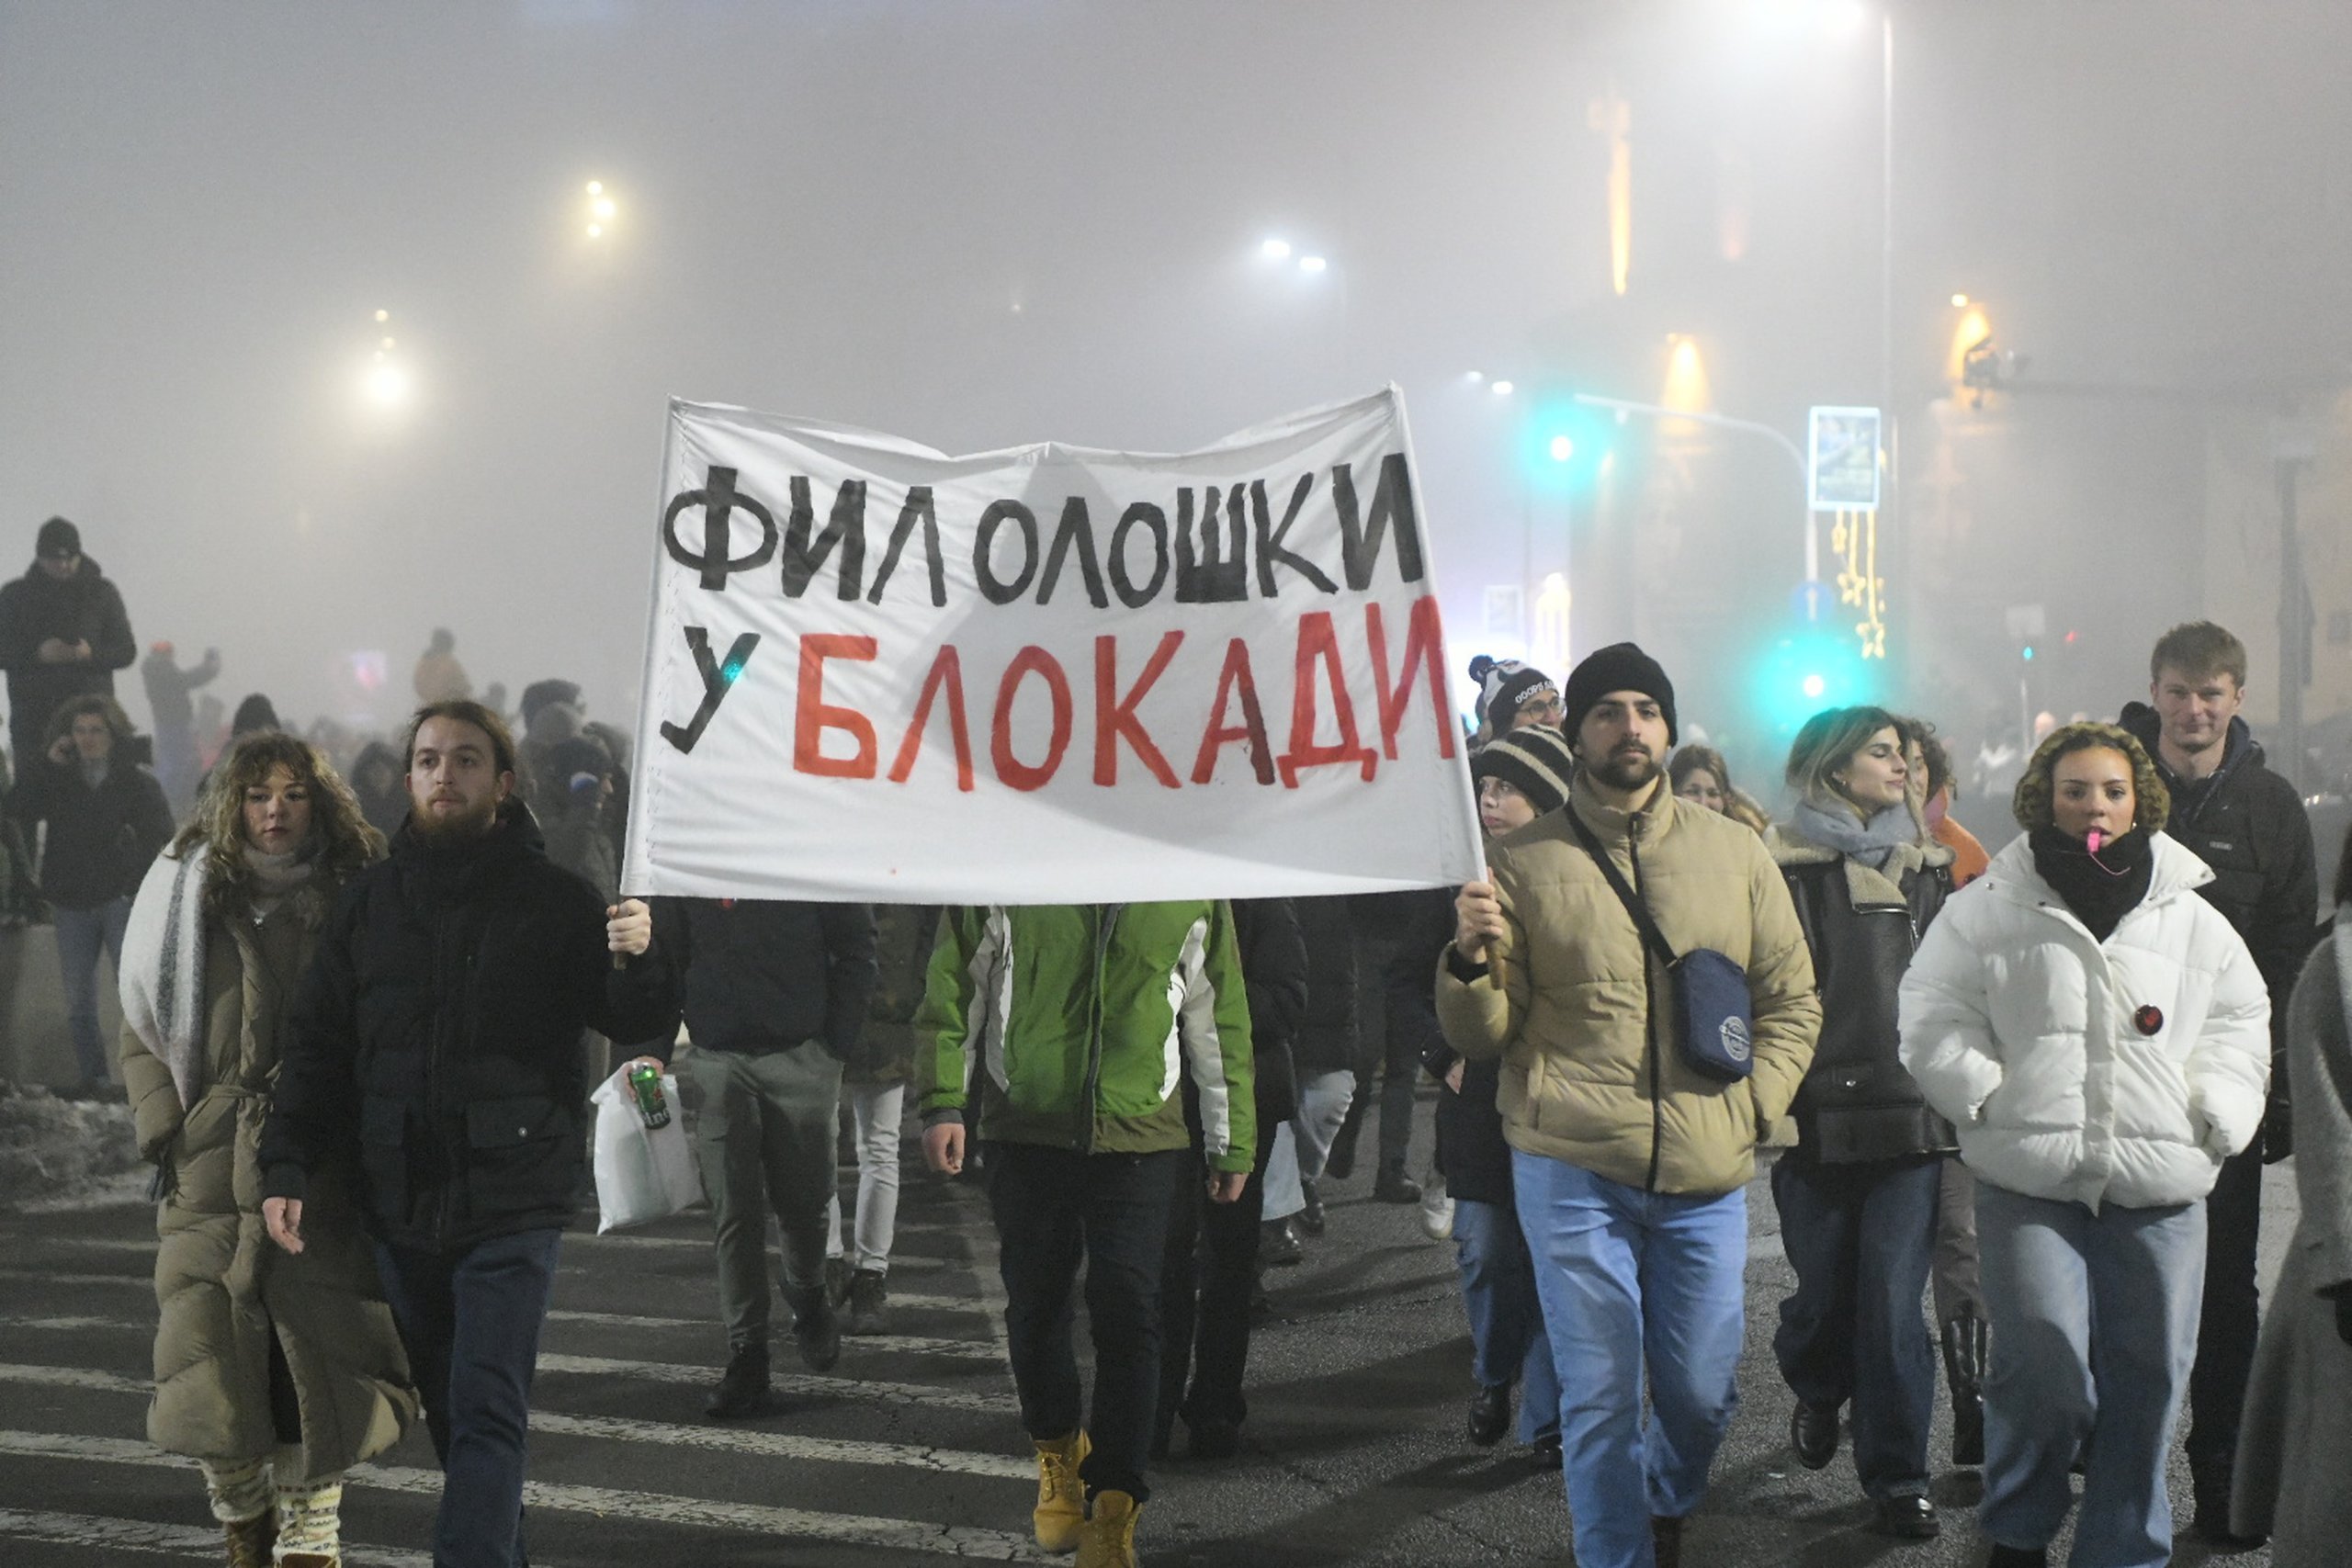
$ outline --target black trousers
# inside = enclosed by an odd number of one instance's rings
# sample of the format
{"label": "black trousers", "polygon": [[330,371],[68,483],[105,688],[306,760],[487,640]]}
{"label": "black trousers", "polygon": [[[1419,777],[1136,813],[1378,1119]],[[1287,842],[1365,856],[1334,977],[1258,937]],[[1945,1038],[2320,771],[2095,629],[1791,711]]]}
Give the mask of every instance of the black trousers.
{"label": "black trousers", "polygon": [[1206,1166],[1196,1150],[1184,1151],[1185,1176],[1174,1197],[1163,1268],[1160,1303],[1162,1334],[1157,1429],[1166,1431],[1180,1410],[1188,1424],[1243,1422],[1248,1413],[1243,1392],[1263,1204],[1263,1177],[1273,1139],[1261,1136],[1254,1168],[1240,1198],[1231,1204],[1216,1203],[1206,1196]]}
{"label": "black trousers", "polygon": [[2215,1186],[2207,1199],[2207,1257],[2197,1353],[2189,1382],[2191,1422],[2185,1447],[2193,1472],[2226,1485],[2237,1446],[2243,1406],[2252,1369],[2259,1326],[2256,1268],[2263,1167],[2258,1138],[2254,1146],[2224,1161]]}
{"label": "black trousers", "polygon": [[[1092,1449],[1080,1472],[1088,1495],[1116,1489],[1142,1503],[1149,1495],[1145,1477],[1160,1376],[1159,1288],[1170,1207],[1190,1151],[1182,1149],[1138,1155],[1094,1154],[991,1140],[985,1159],[990,1204],[999,1236],[1010,1355],[1025,1427],[1034,1439],[1060,1439],[1086,1427]],[[1091,1420],[1086,1420],[1073,1341],[1073,1290],[1081,1259],[1085,1266],[1085,1296],[1096,1364]]]}

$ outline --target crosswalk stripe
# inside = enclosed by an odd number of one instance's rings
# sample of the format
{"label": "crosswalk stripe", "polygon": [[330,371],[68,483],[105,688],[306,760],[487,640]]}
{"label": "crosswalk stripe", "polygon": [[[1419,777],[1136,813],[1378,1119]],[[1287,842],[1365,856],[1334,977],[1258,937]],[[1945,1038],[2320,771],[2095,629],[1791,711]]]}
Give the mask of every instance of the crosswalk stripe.
{"label": "crosswalk stripe", "polygon": [[[888,1335],[856,1335],[846,1342],[861,1349],[892,1353],[934,1355],[999,1363],[1002,1360],[995,1345],[983,1341],[926,1337]],[[548,1321],[592,1326],[659,1330],[684,1329],[716,1330],[718,1325],[716,1317],[689,1318],[552,1309],[547,1314]],[[0,1323],[12,1321],[0,1316]]]}
{"label": "crosswalk stripe", "polygon": [[[984,1528],[713,1501],[670,1495],[526,1481],[523,1497],[526,1508],[586,1514],[604,1518],[722,1529],[951,1556],[1036,1563],[1057,1563],[1026,1535]],[[187,1462],[141,1441],[0,1430],[0,1453],[146,1467],[179,1468]],[[437,1496],[443,1482],[437,1471],[363,1463],[347,1472],[345,1485]]]}
{"label": "crosswalk stripe", "polygon": [[[1000,1348],[989,1342],[924,1337],[876,1335],[854,1337],[847,1342],[860,1349],[882,1353],[922,1354],[979,1361],[1000,1366],[1007,1366]],[[148,1333],[155,1328],[153,1323],[95,1315],[40,1315],[0,1314],[0,1326],[47,1332],[120,1331]],[[715,1328],[711,1320],[551,1310],[546,1314],[550,1322],[635,1328]],[[548,1357],[542,1354],[540,1365],[548,1365]]]}
{"label": "crosswalk stripe", "polygon": [[[580,1416],[534,1409],[529,1417],[533,1431],[816,1461],[897,1467],[1022,1480],[1035,1480],[1035,1461],[977,1451],[842,1439],[820,1438],[741,1427],[705,1427],[596,1416]],[[76,1368],[0,1363],[0,1382],[58,1386],[145,1396],[153,1390],[148,1380]]]}
{"label": "crosswalk stripe", "polygon": [[103,1274],[60,1273],[42,1269],[0,1269],[0,1281],[20,1282],[66,1286],[134,1286],[152,1292],[154,1283],[150,1274],[107,1273]]}
{"label": "crosswalk stripe", "polygon": [[1034,1482],[1038,1472],[1035,1461],[979,1452],[854,1440],[821,1438],[735,1427],[706,1427],[612,1417],[560,1415],[534,1410],[529,1420],[533,1431],[720,1451],[741,1452],[792,1460],[899,1467]]}
{"label": "crosswalk stripe", "polygon": [[[1001,1288],[983,1280],[971,1297],[889,1291],[889,1303],[911,1310],[1001,1314]],[[62,1286],[133,1287],[152,1292],[153,1282],[151,1274],[107,1273],[58,1273],[41,1269],[0,1269],[0,1282],[18,1282]],[[994,1307],[987,1298],[992,1292],[1001,1299]]]}
{"label": "crosswalk stripe", "polygon": [[[0,1538],[102,1550],[110,1552],[136,1552],[219,1559],[224,1545],[220,1526],[204,1528],[76,1514],[0,1508]],[[432,1568],[431,1553],[368,1546],[345,1539],[341,1546],[342,1561],[357,1568]]]}
{"label": "crosswalk stripe", "polygon": [[[1020,1406],[1012,1395],[948,1389],[938,1386],[821,1375],[777,1373],[771,1377],[772,1386],[781,1393],[815,1398],[835,1398],[902,1404],[992,1413],[1016,1413]],[[536,1367],[539,1373],[614,1376],[701,1386],[714,1382],[719,1369],[714,1367],[541,1352]]]}
{"label": "crosswalk stripe", "polygon": [[[584,1245],[594,1249],[615,1247],[649,1250],[711,1252],[713,1244],[707,1238],[697,1238],[609,1235],[599,1236],[589,1233],[567,1232],[563,1242],[567,1248]],[[153,1255],[159,1244],[153,1238],[58,1236],[25,1237],[28,1245]],[[976,1267],[972,1258],[947,1258],[894,1253],[889,1264],[892,1274],[903,1269],[927,1271]]]}

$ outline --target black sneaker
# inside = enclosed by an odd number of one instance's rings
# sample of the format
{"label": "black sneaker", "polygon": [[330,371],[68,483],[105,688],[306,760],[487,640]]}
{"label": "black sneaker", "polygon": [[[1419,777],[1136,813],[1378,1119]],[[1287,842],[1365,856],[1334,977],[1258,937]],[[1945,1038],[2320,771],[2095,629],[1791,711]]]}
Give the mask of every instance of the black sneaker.
{"label": "black sneaker", "polygon": [[715,1420],[738,1418],[763,1414],[772,1407],[769,1354],[766,1346],[748,1344],[735,1348],[705,1413]]}
{"label": "black sneaker", "polygon": [[1809,1471],[1824,1469],[1837,1454],[1840,1435],[1839,1406],[1833,1404],[1815,1404],[1799,1400],[1792,1411],[1790,1425],[1790,1442],[1801,1464]]}
{"label": "black sneaker", "polygon": [[1501,1439],[1509,1427],[1511,1411],[1511,1387],[1508,1384],[1480,1387],[1475,1391],[1468,1406],[1466,1420],[1466,1437],[1475,1447],[1492,1447]]}
{"label": "black sneaker", "polygon": [[821,1372],[831,1371],[839,1361],[842,1335],[841,1318],[821,1287],[793,1302],[795,1318],[792,1332],[803,1364],[812,1371]]}
{"label": "black sneaker", "polygon": [[1300,1186],[1305,1208],[1292,1219],[1298,1231],[1309,1237],[1321,1237],[1326,1232],[1325,1212],[1315,1181],[1301,1179]]}
{"label": "black sneaker", "polygon": [[854,1336],[878,1335],[886,1331],[887,1277],[883,1271],[861,1269],[854,1271],[848,1292],[846,1333]]}
{"label": "black sneaker", "polygon": [[1918,1540],[1935,1539],[1940,1532],[1940,1524],[1933,1502],[1924,1495],[1900,1495],[1874,1500],[1872,1528],[1876,1532],[1901,1539]]}
{"label": "black sneaker", "polygon": [[1259,1258],[1262,1264],[1274,1267],[1291,1267],[1298,1265],[1303,1259],[1303,1250],[1287,1219],[1262,1223]]}

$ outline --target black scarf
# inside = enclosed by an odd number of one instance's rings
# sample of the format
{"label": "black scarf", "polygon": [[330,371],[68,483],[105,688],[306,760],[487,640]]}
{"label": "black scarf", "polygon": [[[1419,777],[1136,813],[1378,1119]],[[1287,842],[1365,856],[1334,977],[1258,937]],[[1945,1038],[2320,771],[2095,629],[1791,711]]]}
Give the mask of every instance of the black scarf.
{"label": "black scarf", "polygon": [[2153,842],[2146,830],[2137,828],[2104,844],[2094,861],[2082,841],[2047,825],[2032,829],[2029,840],[2037,870],[2097,941],[2105,942],[2123,917],[2144,898],[2152,883]]}

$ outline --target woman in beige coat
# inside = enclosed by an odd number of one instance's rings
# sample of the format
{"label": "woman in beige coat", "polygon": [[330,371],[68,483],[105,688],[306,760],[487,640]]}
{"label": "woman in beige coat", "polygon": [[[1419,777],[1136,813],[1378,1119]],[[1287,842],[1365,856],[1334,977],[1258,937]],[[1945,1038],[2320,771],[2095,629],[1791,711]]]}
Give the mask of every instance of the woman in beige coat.
{"label": "woman in beige coat", "polygon": [[2276,1568],[2307,1568],[2342,1562],[2352,1534],[2352,1495],[2344,1483],[2352,1467],[2352,844],[2337,872],[2334,931],[2309,958],[2290,1003],[2287,1024],[2290,1077],[2293,1085],[2294,1168],[2301,1202],[2300,1218],[2262,1325],[2235,1462],[2231,1529],[2233,1535],[2270,1539]]}
{"label": "woman in beige coat", "polygon": [[299,1258],[269,1246],[261,1216],[256,1147],[273,1092],[286,1018],[337,888],[383,850],[346,786],[315,749],[289,735],[247,737],[215,773],[193,817],[149,871],[134,904],[122,960],[122,1062],[141,1156],[157,1166],[159,1248],[155,1279],[160,1311],[148,1435],[159,1448],[198,1460],[232,1566],[256,1568],[272,1562],[317,1568],[338,1562],[341,1474],[352,1465],[393,1445],[418,1411],[403,1353],[347,1186],[314,1183],[304,1230],[312,1242]]}

